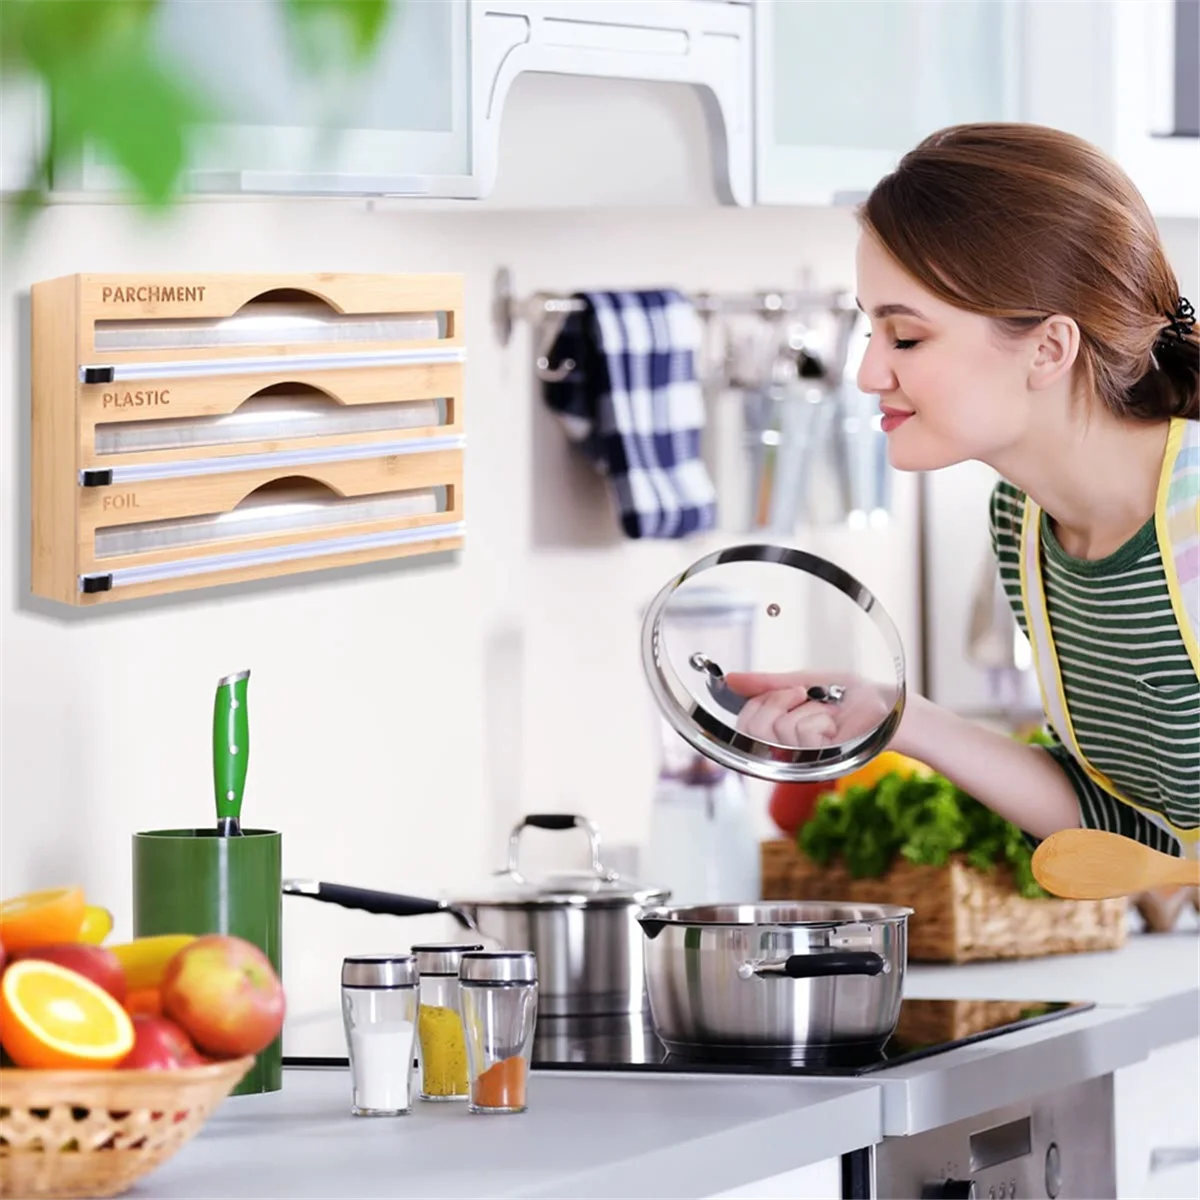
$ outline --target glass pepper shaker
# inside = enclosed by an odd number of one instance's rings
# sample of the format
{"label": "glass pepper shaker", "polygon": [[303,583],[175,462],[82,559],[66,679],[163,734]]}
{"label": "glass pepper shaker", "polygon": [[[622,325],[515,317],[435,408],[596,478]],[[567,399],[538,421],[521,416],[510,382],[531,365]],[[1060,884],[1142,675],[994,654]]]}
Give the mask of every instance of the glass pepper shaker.
{"label": "glass pepper shaker", "polygon": [[460,1001],[459,970],[462,955],[466,952],[482,950],[482,943],[456,942],[421,943],[412,947],[420,978],[420,1003],[418,1017],[418,1038],[421,1078],[419,1097],[427,1101],[466,1101],[469,1090],[467,1057]]}
{"label": "glass pepper shaker", "polygon": [[418,974],[415,957],[410,954],[376,954],[344,958],[341,975],[343,1020],[347,1039],[352,1086],[351,1110],[355,1116],[398,1116],[411,1112],[411,1084],[418,1001]]}
{"label": "glass pepper shaker", "polygon": [[460,989],[470,1081],[468,1110],[473,1113],[516,1113],[525,1111],[527,1084],[535,1028],[538,990],[536,957],[527,951],[464,952],[460,962]]}

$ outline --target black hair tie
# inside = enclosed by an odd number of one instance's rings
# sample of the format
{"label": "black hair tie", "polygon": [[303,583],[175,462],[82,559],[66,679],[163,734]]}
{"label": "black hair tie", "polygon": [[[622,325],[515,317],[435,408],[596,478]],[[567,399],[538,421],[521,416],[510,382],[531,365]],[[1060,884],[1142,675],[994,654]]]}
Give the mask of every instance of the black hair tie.
{"label": "black hair tie", "polygon": [[1160,335],[1161,340],[1169,339],[1178,343],[1183,343],[1190,335],[1195,325],[1195,311],[1191,303],[1185,297],[1180,297],[1174,310]]}

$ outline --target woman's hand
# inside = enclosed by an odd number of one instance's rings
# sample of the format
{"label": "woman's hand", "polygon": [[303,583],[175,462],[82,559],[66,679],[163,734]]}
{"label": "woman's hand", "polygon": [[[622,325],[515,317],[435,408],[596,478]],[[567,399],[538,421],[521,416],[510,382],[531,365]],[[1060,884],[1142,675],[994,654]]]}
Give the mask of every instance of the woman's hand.
{"label": "woman's hand", "polygon": [[[800,671],[785,673],[761,673],[735,672],[725,676],[725,683],[733,692],[749,698],[738,717],[737,728],[741,732],[760,741],[796,748],[818,748],[853,741],[867,734],[885,719],[894,701],[883,686],[852,674],[835,672]],[[809,699],[808,688],[838,685],[846,689],[840,701],[831,703]]]}

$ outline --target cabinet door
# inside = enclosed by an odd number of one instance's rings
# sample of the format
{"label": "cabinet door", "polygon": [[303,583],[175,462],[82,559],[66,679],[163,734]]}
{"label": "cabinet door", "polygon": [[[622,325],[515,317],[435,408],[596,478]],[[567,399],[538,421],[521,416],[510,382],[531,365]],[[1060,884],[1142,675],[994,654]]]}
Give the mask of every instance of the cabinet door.
{"label": "cabinet door", "polygon": [[953,123],[1011,119],[1017,103],[1016,62],[1020,0],[756,0],[755,15],[758,121],[756,178],[758,203],[828,203],[853,198],[869,189],[909,149],[932,131]]}
{"label": "cabinet door", "polygon": [[[472,194],[473,152],[470,110],[468,0],[416,3],[394,0],[382,42],[364,67],[314,71],[296,46],[279,0],[161,0],[156,26],[159,49],[183,80],[193,82],[217,109],[216,120],[198,129],[186,189],[197,192],[380,194],[461,196]],[[114,185],[111,172],[93,159],[80,182],[86,190]]]}
{"label": "cabinet door", "polygon": [[1119,0],[1108,7],[1113,23],[1113,95],[1121,99],[1113,108],[1114,130],[1112,153],[1138,186],[1156,217],[1196,217],[1200,200],[1200,138],[1197,134],[1196,98],[1198,93],[1196,36],[1200,21],[1198,0]]}
{"label": "cabinet door", "polygon": [[1200,138],[1196,131],[1198,83],[1196,31],[1200,24],[1200,0],[1038,0],[1027,5],[1023,22],[1023,99],[1020,119],[1050,125],[1085,137],[1114,158],[1128,172],[1156,217],[1196,217],[1200,183]]}

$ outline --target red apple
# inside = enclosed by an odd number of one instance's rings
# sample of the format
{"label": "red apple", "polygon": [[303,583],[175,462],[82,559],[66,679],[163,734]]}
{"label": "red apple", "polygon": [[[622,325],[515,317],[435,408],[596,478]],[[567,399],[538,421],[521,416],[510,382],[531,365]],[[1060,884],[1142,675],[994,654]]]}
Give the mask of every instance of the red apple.
{"label": "red apple", "polygon": [[242,939],[227,935],[213,934],[200,937],[177,952],[168,965],[161,986],[163,1013],[180,1024],[200,1051],[221,1058],[260,1053],[279,1035],[284,1021],[285,1005],[284,989],[269,959],[259,948]]}
{"label": "red apple", "polygon": [[768,809],[770,817],[780,831],[788,837],[794,837],[798,828],[810,819],[815,809],[817,798],[823,793],[832,789],[833,784],[781,782],[776,784],[770,798]]}
{"label": "red apple", "polygon": [[204,1065],[206,1061],[196,1050],[184,1031],[174,1022],[161,1017],[138,1014],[132,1017],[135,1035],[134,1047],[119,1065],[124,1069],[170,1070],[181,1068]]}
{"label": "red apple", "polygon": [[112,951],[102,946],[79,943],[58,943],[25,949],[12,954],[11,960],[32,959],[51,962],[74,971],[90,980],[108,992],[119,1002],[123,1004],[126,998],[127,987],[125,976],[119,961]]}

